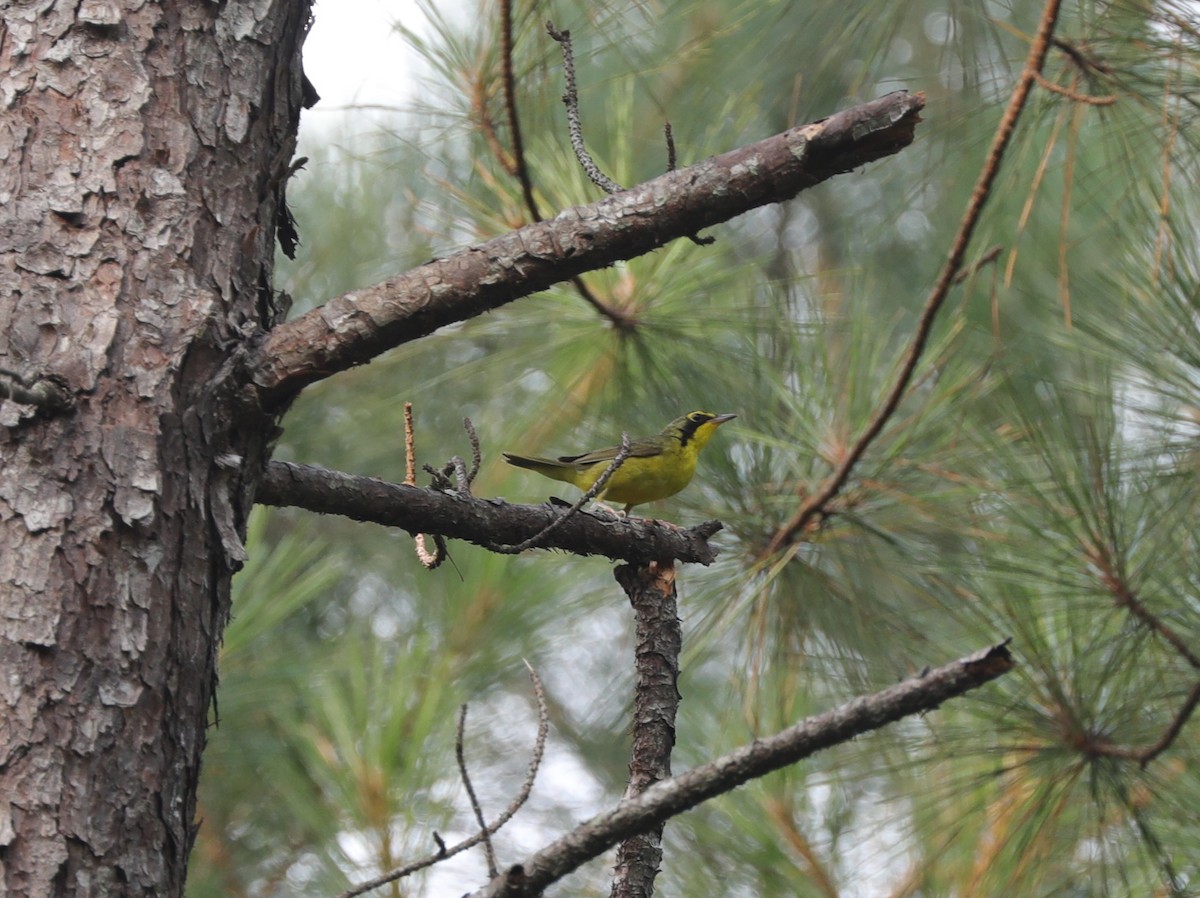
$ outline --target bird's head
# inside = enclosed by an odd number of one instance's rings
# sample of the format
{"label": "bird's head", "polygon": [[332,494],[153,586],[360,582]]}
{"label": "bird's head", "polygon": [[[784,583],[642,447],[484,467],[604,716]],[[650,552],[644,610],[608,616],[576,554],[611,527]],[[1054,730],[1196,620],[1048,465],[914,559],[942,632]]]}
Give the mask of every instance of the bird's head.
{"label": "bird's head", "polygon": [[697,449],[702,448],[710,439],[720,425],[738,416],[734,414],[717,414],[706,411],[693,411],[673,421],[664,429],[663,434],[677,436],[683,446],[694,443]]}

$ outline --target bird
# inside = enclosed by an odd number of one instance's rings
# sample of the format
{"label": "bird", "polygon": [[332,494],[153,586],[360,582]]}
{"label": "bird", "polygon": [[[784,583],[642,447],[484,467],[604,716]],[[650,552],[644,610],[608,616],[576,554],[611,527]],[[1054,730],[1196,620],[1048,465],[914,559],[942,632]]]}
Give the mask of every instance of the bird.
{"label": "bird", "polygon": [[[634,506],[669,497],[681,491],[692,480],[700,452],[722,424],[737,417],[733,414],[717,414],[706,411],[693,411],[674,420],[656,435],[631,440],[629,454],[621,466],[615,471],[596,499],[623,503],[625,516]],[[586,492],[599,478],[620,452],[619,446],[554,459],[504,452],[503,457],[509,464],[534,471],[547,477],[572,484]]]}

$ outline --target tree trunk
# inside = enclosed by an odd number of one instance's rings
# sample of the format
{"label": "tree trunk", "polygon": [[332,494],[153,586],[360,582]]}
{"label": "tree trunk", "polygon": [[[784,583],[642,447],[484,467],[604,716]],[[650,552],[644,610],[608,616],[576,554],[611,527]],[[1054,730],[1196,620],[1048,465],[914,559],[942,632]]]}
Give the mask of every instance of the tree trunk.
{"label": "tree trunk", "polygon": [[7,895],[181,895],[194,831],[195,792],[231,578],[243,555],[239,535],[274,426],[243,399],[241,361],[248,344],[270,325],[274,222],[303,97],[299,52],[309,19],[308,0],[221,3],[204,0],[17,0],[0,6],[0,365],[17,384],[52,377],[64,382],[73,407],[57,414],[0,400],[0,892]]}

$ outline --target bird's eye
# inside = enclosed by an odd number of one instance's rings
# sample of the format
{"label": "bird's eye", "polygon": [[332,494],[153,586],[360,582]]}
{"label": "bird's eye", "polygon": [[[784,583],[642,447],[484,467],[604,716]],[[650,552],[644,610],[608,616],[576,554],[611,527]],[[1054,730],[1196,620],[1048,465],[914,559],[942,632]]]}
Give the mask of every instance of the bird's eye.
{"label": "bird's eye", "polygon": [[701,424],[709,420],[714,416],[705,412],[693,412],[687,417],[694,423]]}

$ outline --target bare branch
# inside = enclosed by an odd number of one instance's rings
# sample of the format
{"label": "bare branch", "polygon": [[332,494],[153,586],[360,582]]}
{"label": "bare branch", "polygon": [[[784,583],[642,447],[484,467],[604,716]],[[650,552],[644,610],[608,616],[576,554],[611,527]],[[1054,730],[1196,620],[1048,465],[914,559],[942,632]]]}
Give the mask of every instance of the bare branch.
{"label": "bare branch", "polygon": [[1018,120],[1045,61],[1059,13],[1061,0],[1047,0],[1023,70],[1013,90],[946,260],[922,310],[916,329],[895,380],[867,426],[847,452],[835,471],[820,488],[811,494],[789,520],[776,531],[763,554],[773,554],[802,535],[812,523],[821,519],[827,506],[844,487],[856,465],[893,416],[911,381],[932,330],[933,324],[961,268],[966,252],[990,194]]}
{"label": "bare branch", "polygon": [[[404,435],[406,468],[405,485],[415,486],[416,463],[415,458],[415,436],[412,407],[412,402],[404,402]],[[426,569],[433,570],[440,566],[447,556],[446,545],[442,539],[435,537],[435,551],[430,552],[427,547],[424,533],[417,533],[414,538],[418,559]]]}
{"label": "bare branch", "polygon": [[[1113,560],[1113,553],[1096,545],[1084,545],[1084,554],[1095,569],[1101,583],[1109,592],[1117,606],[1126,610],[1133,617],[1167,643],[1194,669],[1200,670],[1200,656],[1183,637],[1150,610],[1127,581]],[[1150,746],[1138,749],[1114,746],[1103,740],[1090,740],[1084,748],[1091,753],[1134,760],[1144,767],[1170,747],[1200,703],[1200,682],[1197,682],[1160,738]]]}
{"label": "bare branch", "polygon": [[953,284],[960,284],[974,277],[985,266],[995,262],[1003,251],[1003,245],[998,244],[992,246],[970,265],[959,270],[954,278]]}
{"label": "bare branch", "polygon": [[1112,553],[1095,545],[1086,545],[1083,550],[1087,558],[1096,568],[1101,584],[1108,590],[1117,606],[1126,610],[1140,622],[1174,648],[1177,653],[1195,669],[1200,671],[1200,655],[1189,644],[1187,640],[1152,613],[1118,570],[1113,561]]}
{"label": "bare branch", "polygon": [[1120,758],[1137,762],[1143,768],[1164,752],[1173,744],[1200,703],[1200,680],[1192,688],[1184,702],[1158,740],[1150,746],[1142,748],[1132,748],[1117,746],[1102,740],[1089,740],[1081,747],[1089,754]]}
{"label": "bare branch", "polygon": [[468,706],[464,703],[460,707],[455,743],[456,758],[462,780],[483,839],[489,875],[494,878],[498,875],[498,870],[494,848],[479,801],[470,778],[465,758],[465,725]]}
{"label": "bare branch", "polygon": [[609,194],[617,193],[625,189],[601,171],[589,154],[583,141],[579,111],[572,47],[569,30],[559,31],[551,21],[546,21],[546,28],[551,37],[560,44],[563,58],[563,65],[566,90],[562,100],[567,109],[570,140],[574,151],[581,166],[595,185]]}
{"label": "bare branch", "polygon": [[507,824],[528,799],[544,754],[548,725],[548,715],[543,684],[532,666],[525,660],[525,665],[529,673],[538,705],[538,731],[527,775],[518,794],[498,819],[474,835],[448,848],[440,835],[435,831],[432,837],[438,849],[434,854],[391,871],[360,884],[340,894],[337,898],[352,898],[403,878],[471,848],[487,840]]}
{"label": "bare branch", "polygon": [[1065,97],[1075,102],[1086,105],[1101,106],[1114,105],[1117,101],[1117,97],[1113,95],[1096,96],[1080,93],[1070,88],[1062,86],[1047,79],[1039,71],[1036,75],[1036,81],[1042,88]]}
{"label": "bare branch", "polygon": [[647,253],[671,241],[770,203],[781,202],[824,180],[895,153],[911,143],[924,99],[919,95],[897,92],[834,114],[818,121],[662,176],[624,192],[563,213],[429,263],[379,284],[341,296],[271,331],[248,361],[250,377],[260,400],[268,408],[280,407],[308,384],[367,361],[390,348],[424,336],[445,325],[465,320],[584,272]]}
{"label": "bare branch", "polygon": [[[301,508],[399,528],[414,534],[422,531],[487,547],[496,542],[517,543],[540,531],[562,515],[555,507],[510,504],[498,499],[481,499],[469,495],[401,484],[304,465],[272,461],[267,466],[257,498],[260,504]],[[548,537],[541,538],[545,548],[560,549],[582,555],[596,554],[627,561],[672,560],[709,565],[716,558],[716,550],[707,540],[722,528],[720,522],[712,521],[684,530],[649,519],[600,517],[583,511],[566,521]]]}
{"label": "bare branch", "polygon": [[682,812],[753,779],[912,714],[930,711],[945,701],[980,686],[1012,669],[1015,664],[1005,643],[981,651],[871,695],[859,697],[834,710],[806,720],[775,735],[756,740],[719,759],[662,782],[582,824],[520,864],[515,865],[476,893],[471,898],[514,898],[537,895],[549,885],[630,835],[645,831]]}
{"label": "bare branch", "polygon": [[542,217],[534,196],[533,187],[525,154],[516,98],[515,80],[513,66],[513,41],[511,0],[500,0],[501,29],[501,58],[504,101],[512,145],[512,154],[515,170],[513,174],[518,178],[526,207],[534,221],[541,221]]}
{"label": "bare branch", "polygon": [[[636,674],[629,776],[625,797],[632,798],[670,776],[672,751],[675,743],[675,721],[681,696],[677,688],[682,637],[682,630],[678,613],[674,565],[651,562],[645,565],[622,565],[615,570],[615,577],[626,593],[634,610],[636,623],[635,670]],[[628,838],[619,845],[611,894],[612,898],[631,898],[653,894],[653,885],[663,857],[661,843],[664,823]]]}

